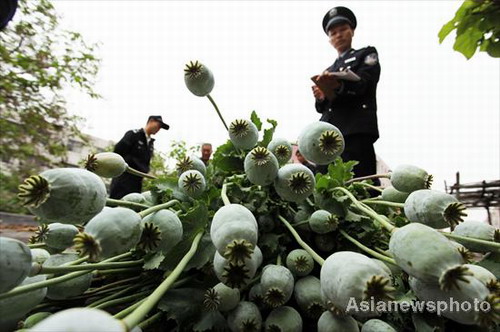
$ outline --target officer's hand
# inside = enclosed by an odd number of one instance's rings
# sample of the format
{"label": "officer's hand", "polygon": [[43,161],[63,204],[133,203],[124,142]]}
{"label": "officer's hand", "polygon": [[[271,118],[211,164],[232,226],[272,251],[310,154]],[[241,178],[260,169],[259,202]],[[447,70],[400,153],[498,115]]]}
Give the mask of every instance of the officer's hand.
{"label": "officer's hand", "polygon": [[332,75],[328,72],[326,72],[316,78],[315,82],[326,98],[331,101],[335,99],[336,95],[336,94],[335,90],[341,86],[340,82],[337,79],[337,78]]}
{"label": "officer's hand", "polygon": [[336,89],[340,87],[342,85],[341,84],[337,77],[333,75],[333,73],[326,71],[320,76],[319,76],[317,80],[322,84],[326,85],[331,86],[332,89]]}
{"label": "officer's hand", "polygon": [[325,95],[318,86],[314,85],[312,86],[313,94],[314,96],[317,100],[322,101],[325,99]]}

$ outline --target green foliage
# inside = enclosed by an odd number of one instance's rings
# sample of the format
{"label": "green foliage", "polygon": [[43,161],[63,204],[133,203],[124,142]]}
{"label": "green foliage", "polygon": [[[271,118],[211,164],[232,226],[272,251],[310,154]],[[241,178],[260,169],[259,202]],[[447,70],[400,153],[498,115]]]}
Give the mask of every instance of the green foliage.
{"label": "green foliage", "polygon": [[218,311],[210,311],[206,312],[203,312],[199,321],[192,327],[195,332],[202,331],[223,331],[228,329],[226,320],[222,314]]}
{"label": "green foliage", "polygon": [[187,144],[184,140],[180,140],[178,141],[172,140],[171,143],[168,155],[167,156],[172,159],[175,160],[179,160],[183,158],[192,154],[196,154],[196,152],[200,149],[200,145],[192,146],[187,146]]}
{"label": "green foliage", "polygon": [[[159,177],[166,174],[173,175],[173,170],[169,170],[166,164],[167,156],[166,154],[159,151],[155,151],[152,158],[150,162],[150,169],[149,174],[154,176]],[[143,191],[150,190],[154,185],[153,179],[145,178],[143,181]]]}
{"label": "green foliage", "polygon": [[30,212],[25,208],[24,208],[21,202],[17,196],[17,188],[21,180],[21,177],[18,172],[13,172],[9,174],[0,171],[0,211],[3,211],[13,213],[27,214]]}
{"label": "green foliage", "polygon": [[[208,210],[205,204],[197,201],[186,213],[179,216],[183,225],[183,239],[168,253],[168,257],[164,260],[160,266],[160,268],[166,271],[172,271],[177,265],[190,248],[196,234],[207,227],[208,223]],[[203,261],[206,256],[204,255],[203,250],[206,247],[199,247],[193,259]],[[188,269],[192,266],[187,265],[186,269]],[[196,257],[201,256],[202,258]]]}
{"label": "green foliage", "polygon": [[487,52],[492,57],[500,57],[500,2],[493,0],[465,0],[452,19],[442,27],[438,35],[440,44],[448,36],[450,32],[456,29],[456,38],[453,48],[464,55],[469,60],[479,47],[479,51]]}
{"label": "green foliage", "polygon": [[345,185],[343,184],[354,176],[353,167],[359,163],[356,161],[348,161],[344,163],[340,157],[335,160],[336,161],[328,166],[328,173],[324,175],[318,173],[316,176],[316,188],[320,193],[327,189],[336,187]]}
{"label": "green foliage", "polygon": [[[155,150],[150,163],[150,172],[148,173],[160,178],[165,178],[174,177],[177,175],[175,167],[175,163],[179,160],[187,156],[194,155],[199,151],[200,147],[199,145],[192,146],[188,146],[184,140],[172,140],[170,146],[169,151],[165,153]],[[154,189],[156,182],[150,179],[144,179],[143,184],[143,191]],[[177,186],[177,182],[175,182],[175,187]],[[170,164],[169,161],[173,161]]]}
{"label": "green foliage", "polygon": [[193,319],[199,319],[203,309],[204,290],[197,288],[179,288],[167,291],[163,298],[159,301],[158,308],[166,313],[168,319],[172,319],[176,321],[180,330],[190,330],[185,327],[193,323]]}
{"label": "green foliage", "polygon": [[[65,138],[81,135],[78,126],[81,121],[78,117],[68,114],[63,91],[68,87],[77,88],[94,98],[100,97],[93,89],[95,77],[98,71],[100,60],[93,55],[97,46],[87,44],[79,33],[64,30],[59,27],[59,19],[51,2],[47,0],[38,0],[34,1],[20,0],[15,19],[0,34],[0,114],[0,127],[2,131],[0,138],[0,156],[2,160],[19,161],[11,164],[17,169],[12,170],[12,183],[15,175],[20,180],[44,167],[56,166],[60,164],[66,154]],[[10,210],[20,210],[19,206],[15,203]],[[9,188],[2,187],[2,194]],[[4,194],[14,195],[12,191]]]}
{"label": "green foliage", "polygon": [[165,160],[166,162],[165,156],[166,155],[161,152],[157,151],[155,151],[150,163],[150,174],[157,176],[157,175],[161,175],[164,171],[166,167],[165,164]]}
{"label": "green foliage", "polygon": [[[258,146],[268,147],[267,146],[272,139],[273,137],[274,132],[278,124],[277,121],[271,119],[267,119],[266,122],[271,125],[271,127],[263,130],[263,138],[260,142],[259,141]],[[251,120],[256,126],[259,131],[261,131],[262,129],[263,124],[261,120],[255,111],[252,111],[251,116]]]}
{"label": "green foliage", "polygon": [[[315,192],[299,203],[282,200],[273,185],[253,185],[244,173],[245,152],[235,147],[230,140],[217,148],[205,174],[207,188],[196,200],[179,191],[177,172],[169,171],[163,154],[157,153],[151,164],[151,172],[158,177],[148,183],[153,201],[158,204],[169,201],[168,208],[178,214],[183,226],[182,240],[166,253],[146,253],[140,248],[132,249],[134,267],[119,269],[103,265],[104,270],[99,270],[91,290],[64,303],[45,302],[33,310],[50,306],[57,310],[70,306],[91,303],[94,307],[113,306],[109,312],[121,311],[117,315],[131,328],[138,324],[145,332],[152,324],[161,329],[184,331],[227,330],[233,314],[216,307],[221,298],[210,289],[219,282],[218,278],[232,277],[249,281],[239,289],[241,300],[254,302],[262,313],[254,313],[260,323],[261,317],[269,317],[270,308],[264,305],[262,294],[264,267],[269,264],[280,264],[291,250],[301,247],[309,252],[316,262],[311,273],[327,283],[330,275],[323,275],[320,266],[326,257],[337,251],[355,251],[383,260],[391,271],[391,283],[374,275],[364,295],[374,292],[392,294],[397,302],[411,302],[417,298],[408,285],[408,275],[393,261],[396,254],[388,249],[391,233],[396,228],[410,223],[400,204],[389,204],[380,197],[371,197],[371,191],[377,190],[367,181],[353,180],[353,168],[358,161],[343,161],[340,157],[329,165],[327,174],[316,174]],[[214,270],[216,250],[210,232],[212,219],[222,206],[229,203],[242,205],[254,215],[258,224],[257,246],[261,251],[262,264],[250,273],[251,266],[229,261],[224,270],[222,277]],[[379,318],[393,325],[395,329],[408,331],[465,330],[460,325],[431,313],[414,313],[406,311],[382,313]],[[311,231],[310,215],[319,209],[323,209],[334,215],[338,227],[325,234],[317,234]],[[273,135],[278,122],[268,119],[264,123],[254,111],[250,118],[264,138],[258,145],[266,147]],[[490,242],[489,247],[494,251],[484,256],[479,265],[486,267],[497,276],[499,272],[498,245]],[[194,153],[196,148],[187,146],[184,141],[174,141],[167,157],[176,160]],[[302,315],[304,330],[315,330],[318,324],[316,319]],[[233,250],[242,243],[237,233],[233,238]],[[294,308],[299,302],[297,298],[286,304]],[[249,330],[253,327],[250,319],[242,329]],[[116,238],[116,232],[109,231],[110,240]],[[468,330],[479,331],[479,327],[466,326]],[[426,253],[424,244],[419,255],[423,257]],[[25,152],[33,152],[33,147],[25,146]],[[351,268],[352,278],[360,278]],[[142,269],[135,263],[141,258]],[[160,278],[167,282],[158,285]],[[149,295],[137,291],[144,289]],[[0,294],[1,299],[10,294]],[[440,255],[434,250],[431,255]],[[119,278],[123,274],[128,280]],[[490,318],[496,321],[497,315]],[[266,123],[271,126],[264,129]],[[153,314],[155,308],[160,311]],[[443,236],[436,232],[435,236]]]}
{"label": "green foliage", "polygon": [[252,110],[251,116],[251,120],[255,125],[259,131],[262,129],[262,123],[260,119],[254,110],[253,112]]}

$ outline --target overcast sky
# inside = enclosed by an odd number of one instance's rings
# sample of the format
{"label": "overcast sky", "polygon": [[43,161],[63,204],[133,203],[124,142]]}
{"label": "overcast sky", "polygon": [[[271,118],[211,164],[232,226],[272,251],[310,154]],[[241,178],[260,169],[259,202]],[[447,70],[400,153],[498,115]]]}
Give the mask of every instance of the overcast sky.
{"label": "overcast sky", "polygon": [[440,46],[437,35],[442,25],[452,18],[461,1],[202,1],[71,1],[55,0],[55,7],[63,17],[62,26],[82,33],[88,42],[101,42],[99,55],[103,60],[96,90],[105,97],[96,101],[77,93],[69,93],[69,110],[88,119],[84,132],[107,139],[119,140],[127,129],[142,127],[149,114],[161,114],[172,129],[156,135],[156,149],[167,152],[171,140],[183,139],[192,145],[211,141],[216,147],[228,138],[208,99],[194,96],[184,87],[183,66],[191,60],[199,60],[213,71],[216,83],[212,94],[227,122],[249,115],[253,109],[263,118],[271,118],[279,121],[277,135],[295,141],[303,126],[319,119],[319,114],[315,112],[310,77],[321,72],[333,62],[337,55],[321,28],[322,17],[332,6],[345,5],[352,9],[359,20],[352,47],[375,46],[378,50],[382,71],[378,89],[378,117],[381,137],[375,144],[376,152],[392,167],[405,163],[417,165],[435,175],[434,189],[444,190],[443,182],[454,183],[456,171],[460,171],[463,182],[498,179],[500,175],[499,100],[499,61],[479,52],[468,62],[463,55],[452,50],[454,32]]}

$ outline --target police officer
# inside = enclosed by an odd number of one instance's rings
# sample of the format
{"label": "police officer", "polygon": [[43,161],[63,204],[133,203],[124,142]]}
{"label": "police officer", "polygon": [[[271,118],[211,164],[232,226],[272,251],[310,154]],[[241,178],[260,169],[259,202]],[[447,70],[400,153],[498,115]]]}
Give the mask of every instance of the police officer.
{"label": "police officer", "polygon": [[[377,108],[376,99],[376,90],[381,70],[376,49],[370,46],[356,50],[351,45],[357,23],[354,13],[348,8],[339,6],[329,10],[324,17],[322,23],[324,32],[328,35],[330,44],[338,51],[338,57],[332,65],[326,69],[324,73],[313,77],[314,82],[313,91],[316,100],[315,105],[317,112],[322,113],[320,121],[328,122],[338,127],[345,137],[345,149],[342,155],[342,160],[356,160],[360,163],[353,168],[356,177],[376,174],[376,158],[373,145],[379,136],[376,112]],[[341,80],[331,73],[350,70],[361,78],[357,81]],[[327,171],[327,166],[318,169],[323,173]]]}
{"label": "police officer", "polygon": [[12,19],[13,18],[17,8],[18,4],[18,0],[1,0],[0,3],[0,30],[3,30]]}
{"label": "police officer", "polygon": [[[157,115],[153,115],[148,118],[146,126],[140,129],[132,130],[127,131],[121,140],[115,145],[114,152],[120,154],[130,167],[145,173],[149,172],[150,161],[154,150],[154,139],[150,136],[155,134],[162,128],[168,130],[170,126],[162,121],[162,117]],[[142,192],[142,177],[130,174],[126,172],[112,180],[110,188],[110,198],[119,199],[128,194],[134,192]]]}

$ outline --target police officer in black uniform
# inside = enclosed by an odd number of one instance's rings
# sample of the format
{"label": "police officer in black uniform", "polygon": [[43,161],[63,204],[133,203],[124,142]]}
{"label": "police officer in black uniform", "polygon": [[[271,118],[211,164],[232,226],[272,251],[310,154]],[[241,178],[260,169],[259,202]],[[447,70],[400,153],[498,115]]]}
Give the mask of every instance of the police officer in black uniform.
{"label": "police officer in black uniform", "polygon": [[[148,118],[146,126],[140,129],[132,130],[127,131],[122,139],[115,145],[114,152],[120,154],[130,167],[145,173],[149,172],[150,161],[154,150],[154,139],[150,137],[158,132],[162,128],[168,130],[170,125],[164,123],[161,116],[153,115]],[[126,172],[112,180],[110,188],[110,198],[119,199],[130,193],[142,191],[142,177],[130,174]]]}
{"label": "police officer in black uniform", "polygon": [[1,0],[0,3],[0,30],[3,30],[7,25],[13,18],[15,14],[16,10],[18,6],[18,0]]}
{"label": "police officer in black uniform", "polygon": [[[341,157],[345,160],[356,160],[360,163],[353,168],[356,177],[376,174],[376,157],[373,145],[379,136],[376,112],[377,108],[376,99],[376,90],[381,70],[376,49],[370,46],[356,50],[351,47],[352,39],[357,23],[354,13],[348,8],[339,6],[329,10],[324,17],[322,23],[324,32],[328,35],[330,43],[338,52],[338,57],[332,65],[326,69],[324,73],[312,78],[316,85],[312,87],[316,101],[315,105],[317,112],[322,114],[320,120],[331,123],[340,129],[345,139],[345,149]],[[361,78],[357,81],[342,80],[331,74],[335,72],[350,71]],[[327,170],[327,166],[318,170],[324,174]]]}

